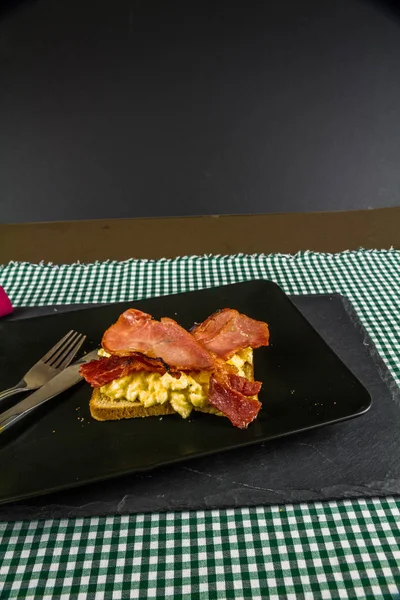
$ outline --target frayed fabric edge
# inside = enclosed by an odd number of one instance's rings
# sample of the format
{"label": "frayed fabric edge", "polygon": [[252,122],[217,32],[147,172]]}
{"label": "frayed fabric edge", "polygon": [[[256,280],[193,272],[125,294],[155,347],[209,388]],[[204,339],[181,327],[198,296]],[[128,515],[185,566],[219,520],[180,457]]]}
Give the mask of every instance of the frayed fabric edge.
{"label": "frayed fabric edge", "polygon": [[127,266],[130,264],[145,263],[149,264],[162,263],[170,263],[189,260],[193,261],[212,260],[216,259],[226,261],[231,261],[250,258],[260,260],[269,260],[278,258],[290,261],[297,261],[306,258],[323,258],[336,259],[341,257],[354,256],[361,256],[365,254],[381,255],[390,254],[400,256],[400,250],[392,247],[388,249],[368,249],[360,248],[357,250],[348,250],[335,253],[327,253],[317,252],[309,250],[305,251],[300,251],[294,254],[276,253],[264,254],[266,253],[256,253],[252,254],[238,253],[229,255],[217,254],[189,255],[178,256],[173,258],[147,259],[145,258],[132,258],[121,261],[108,259],[104,261],[96,261],[87,263],[79,261],[72,263],[64,263],[60,264],[42,261],[39,263],[33,263],[21,261],[11,261],[0,266],[0,270],[18,267],[27,267],[41,269],[51,268],[60,269],[80,268],[84,269],[101,266]]}

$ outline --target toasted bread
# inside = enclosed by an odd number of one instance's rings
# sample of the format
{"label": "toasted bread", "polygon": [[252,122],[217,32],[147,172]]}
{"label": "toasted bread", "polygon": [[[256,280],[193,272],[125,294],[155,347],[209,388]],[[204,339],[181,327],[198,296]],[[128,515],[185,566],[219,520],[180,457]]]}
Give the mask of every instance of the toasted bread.
{"label": "toasted bread", "polygon": [[[138,401],[133,402],[123,398],[119,399],[113,399],[108,396],[99,388],[95,388],[90,399],[90,411],[93,418],[99,421],[116,420],[135,418],[143,418],[153,416],[162,416],[172,414],[176,414],[176,411],[168,401],[161,404],[156,404],[146,407]],[[253,365],[246,361],[243,367],[245,377],[250,381],[254,381],[254,372]],[[202,407],[193,406],[193,409],[201,412],[210,413],[220,416],[225,416],[210,405],[206,405]],[[181,390],[188,396],[187,390]]]}
{"label": "toasted bread", "polygon": [[93,390],[90,402],[90,411],[93,418],[99,421],[114,420],[155,416],[161,416],[175,413],[174,409],[168,402],[163,404],[157,404],[146,408],[138,402],[132,402],[124,399],[118,400],[111,399],[100,391],[99,387]]}

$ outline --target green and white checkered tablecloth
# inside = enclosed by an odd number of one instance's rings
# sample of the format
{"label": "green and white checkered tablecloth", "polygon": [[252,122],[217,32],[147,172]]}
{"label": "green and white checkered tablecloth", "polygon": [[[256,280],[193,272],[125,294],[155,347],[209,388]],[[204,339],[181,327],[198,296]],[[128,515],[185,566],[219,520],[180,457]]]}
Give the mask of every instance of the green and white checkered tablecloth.
{"label": "green and white checkered tablecloth", "polygon": [[[228,599],[400,598],[400,499],[388,498],[377,500],[360,500],[239,509],[10,523],[0,523],[0,598],[53,599],[118,599],[123,598]],[[259,278],[273,279],[287,292],[292,294],[338,292],[349,298],[396,381],[400,385],[400,251],[351,251],[336,255],[301,253],[295,256],[274,255],[185,257],[173,260],[148,261],[140,260],[56,266],[13,263],[0,267],[0,281],[15,305],[39,305],[59,303],[101,302],[131,300]]]}

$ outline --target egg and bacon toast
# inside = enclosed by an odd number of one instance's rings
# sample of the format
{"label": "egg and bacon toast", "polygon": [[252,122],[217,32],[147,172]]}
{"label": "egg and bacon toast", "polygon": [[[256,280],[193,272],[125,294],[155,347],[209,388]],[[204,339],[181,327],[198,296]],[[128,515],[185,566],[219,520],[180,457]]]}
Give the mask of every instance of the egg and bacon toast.
{"label": "egg and bacon toast", "polygon": [[187,331],[172,319],[165,317],[158,321],[140,310],[128,308],[104,334],[99,358],[81,366],[81,374],[94,389],[90,402],[91,416],[99,421],[165,415],[177,413],[186,419],[193,410],[225,416],[237,427],[245,428],[256,418],[261,407],[258,396],[262,384],[254,380],[253,349],[269,344],[269,331],[266,323],[252,319],[233,309],[225,308],[213,314],[202,323]]}

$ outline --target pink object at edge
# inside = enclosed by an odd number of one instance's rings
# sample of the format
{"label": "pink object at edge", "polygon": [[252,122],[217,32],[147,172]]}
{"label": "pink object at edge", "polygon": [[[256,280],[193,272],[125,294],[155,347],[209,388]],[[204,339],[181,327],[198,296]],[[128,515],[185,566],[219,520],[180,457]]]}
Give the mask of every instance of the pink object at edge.
{"label": "pink object at edge", "polygon": [[4,316],[13,312],[13,308],[11,302],[6,293],[4,289],[0,286],[0,317]]}

